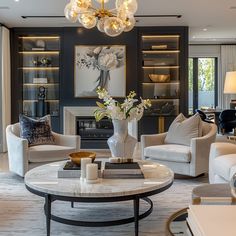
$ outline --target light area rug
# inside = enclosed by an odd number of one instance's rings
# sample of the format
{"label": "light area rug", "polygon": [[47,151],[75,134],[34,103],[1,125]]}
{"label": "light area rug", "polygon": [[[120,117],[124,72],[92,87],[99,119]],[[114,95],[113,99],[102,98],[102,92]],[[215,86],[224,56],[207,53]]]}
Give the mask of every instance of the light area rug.
{"label": "light area rug", "polygon": [[[43,211],[44,199],[29,192],[25,188],[23,179],[13,174],[7,172],[5,173],[0,173],[0,236],[42,236],[46,235],[46,226],[44,213]],[[151,197],[154,204],[154,208],[152,214],[140,221],[139,236],[157,236],[165,235],[165,225],[168,218],[171,214],[180,209],[188,206],[191,202],[191,192],[193,188],[207,181],[207,177],[201,177],[189,179],[176,179],[171,187],[167,190]],[[70,209],[70,203],[58,202],[53,203],[53,213],[69,217],[73,219],[78,218],[84,220],[109,220],[125,216],[132,216],[133,212],[133,207],[132,202],[124,202],[104,204],[75,204],[75,209]],[[51,236],[71,236],[75,235],[84,236],[134,236],[134,223],[118,226],[95,228],[91,228],[65,225],[52,221],[51,232]],[[141,211],[143,211],[147,205],[141,201]]]}

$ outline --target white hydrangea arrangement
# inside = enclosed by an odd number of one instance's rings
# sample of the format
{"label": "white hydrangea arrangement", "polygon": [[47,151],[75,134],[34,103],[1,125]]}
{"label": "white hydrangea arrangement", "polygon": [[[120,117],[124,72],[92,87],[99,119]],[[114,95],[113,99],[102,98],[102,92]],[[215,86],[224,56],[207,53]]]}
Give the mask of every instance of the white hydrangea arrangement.
{"label": "white hydrangea arrangement", "polygon": [[142,99],[140,96],[140,103],[138,99],[135,99],[136,94],[133,90],[129,94],[125,99],[123,103],[121,103],[111,97],[106,89],[99,87],[98,87],[97,91],[98,97],[104,101],[103,103],[97,102],[98,109],[94,112],[95,117],[96,121],[98,121],[105,117],[116,120],[129,120],[127,121],[135,120],[139,120],[142,118],[144,110],[149,108],[150,106],[151,108],[151,101],[148,99]]}

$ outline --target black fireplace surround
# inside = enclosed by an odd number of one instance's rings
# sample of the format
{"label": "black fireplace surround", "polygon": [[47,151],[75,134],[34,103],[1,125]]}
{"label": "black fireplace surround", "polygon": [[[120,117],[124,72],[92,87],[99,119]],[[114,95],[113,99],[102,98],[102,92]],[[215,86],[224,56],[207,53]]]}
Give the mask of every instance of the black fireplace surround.
{"label": "black fireplace surround", "polygon": [[97,122],[96,121],[94,117],[81,117],[81,116],[76,118],[76,125],[77,135],[80,135],[81,139],[81,148],[84,149],[107,149],[108,147],[107,143],[107,139],[113,135],[113,125],[110,119],[104,118],[101,121]]}

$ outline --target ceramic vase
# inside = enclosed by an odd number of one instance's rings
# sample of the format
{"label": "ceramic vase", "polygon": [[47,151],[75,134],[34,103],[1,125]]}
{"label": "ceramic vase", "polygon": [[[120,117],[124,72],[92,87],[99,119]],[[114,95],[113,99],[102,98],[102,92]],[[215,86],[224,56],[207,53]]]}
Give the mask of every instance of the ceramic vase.
{"label": "ceramic vase", "polygon": [[132,158],[135,146],[137,142],[137,140],[133,137],[128,134],[128,121],[126,120],[112,120],[113,124],[114,132],[113,136],[110,137],[107,142],[113,157],[119,157],[128,158]]}

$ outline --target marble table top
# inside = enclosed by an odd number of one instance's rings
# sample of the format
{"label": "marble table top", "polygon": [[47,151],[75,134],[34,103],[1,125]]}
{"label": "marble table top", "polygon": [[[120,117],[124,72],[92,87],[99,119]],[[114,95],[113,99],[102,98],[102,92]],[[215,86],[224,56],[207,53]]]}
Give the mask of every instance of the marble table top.
{"label": "marble table top", "polygon": [[57,172],[59,168],[64,162],[56,162],[40,166],[33,169],[26,173],[25,178],[25,184],[32,189],[45,193],[52,194],[60,196],[75,197],[119,197],[132,195],[137,194],[145,193],[156,190],[160,189],[172,183],[174,178],[174,173],[170,169],[163,165],[156,163],[148,161],[138,161],[144,175],[144,179],[99,179],[99,182],[95,184],[89,184],[83,181],[78,178],[57,178]]}

